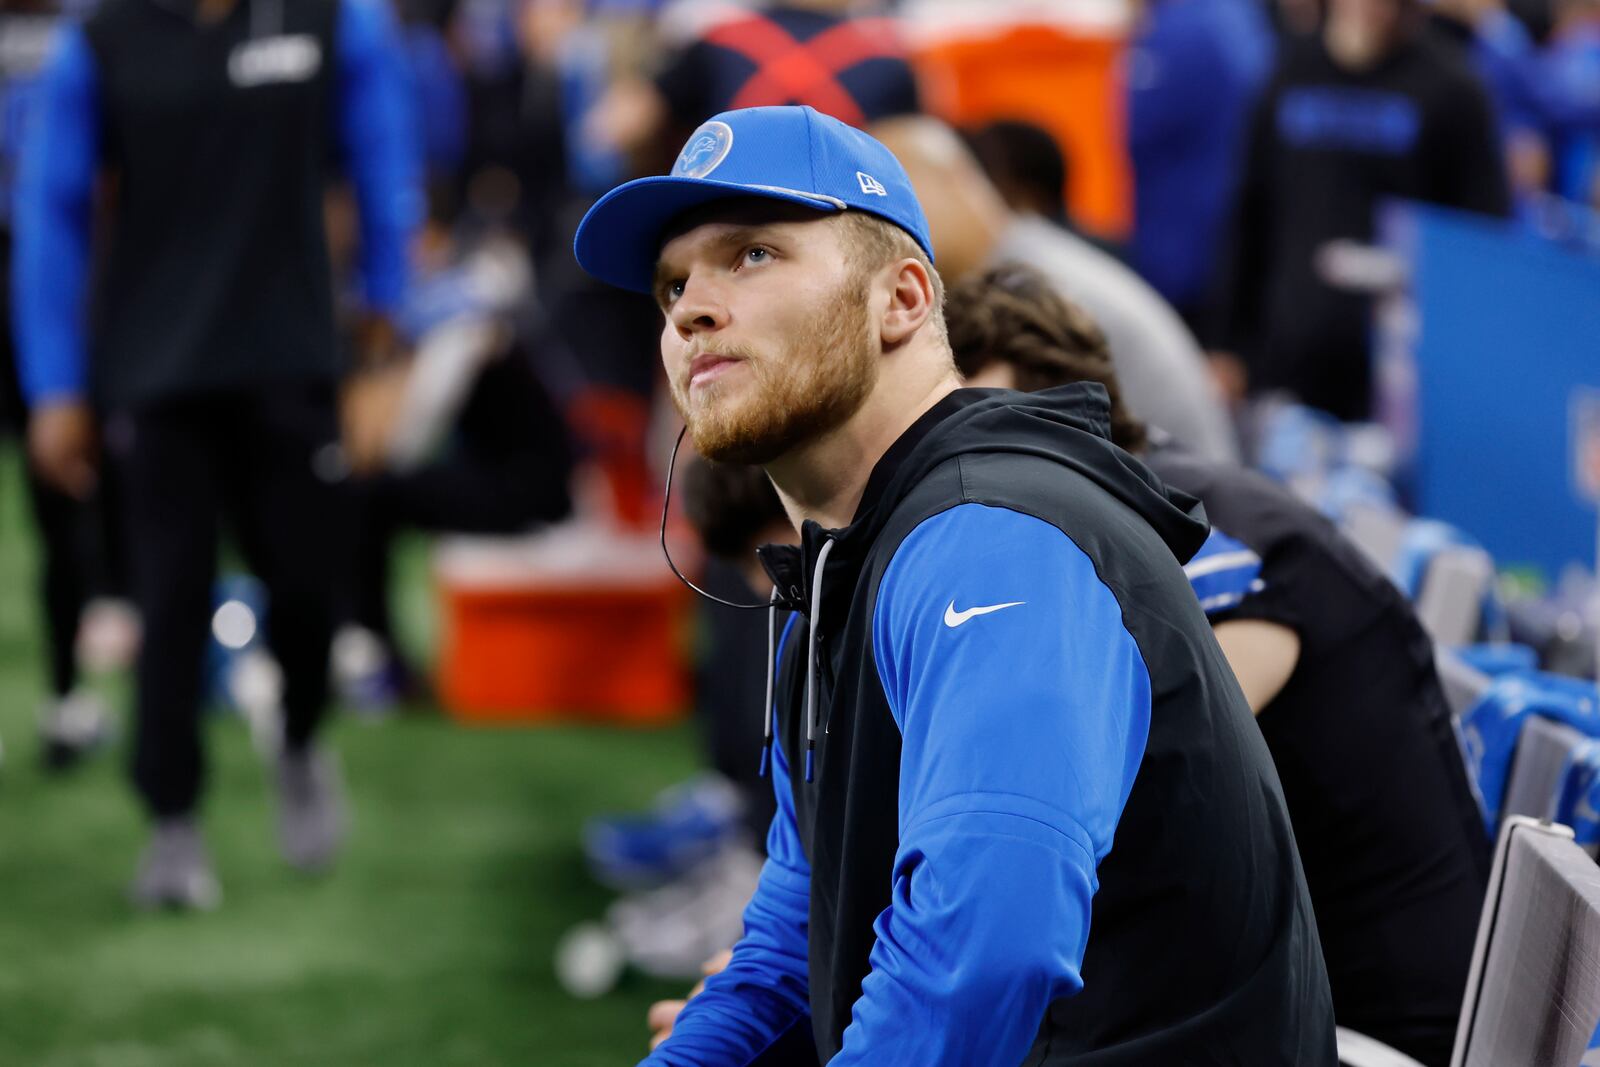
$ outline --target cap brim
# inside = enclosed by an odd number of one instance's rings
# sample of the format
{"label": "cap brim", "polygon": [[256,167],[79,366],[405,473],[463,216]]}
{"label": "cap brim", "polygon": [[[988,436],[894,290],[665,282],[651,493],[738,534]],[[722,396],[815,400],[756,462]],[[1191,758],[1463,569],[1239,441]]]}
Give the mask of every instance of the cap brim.
{"label": "cap brim", "polygon": [[838,202],[805,193],[703,179],[658,175],[634,180],[611,190],[591,207],[578,227],[573,248],[579,266],[597,279],[626,290],[651,293],[661,236],[670,222],[688,210],[723,199],[760,198],[802,205],[825,213],[844,210]]}

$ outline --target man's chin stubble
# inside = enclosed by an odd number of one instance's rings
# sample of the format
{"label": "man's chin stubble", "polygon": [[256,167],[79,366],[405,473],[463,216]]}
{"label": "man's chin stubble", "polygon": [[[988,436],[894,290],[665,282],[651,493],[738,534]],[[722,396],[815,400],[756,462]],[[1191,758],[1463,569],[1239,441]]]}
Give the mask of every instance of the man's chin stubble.
{"label": "man's chin stubble", "polygon": [[834,356],[826,370],[817,366],[817,355],[789,360],[788,378],[770,379],[759,373],[763,369],[750,364],[751,379],[719,396],[730,383],[708,382],[699,398],[697,418],[688,417],[683,399],[674,390],[674,399],[700,455],[717,462],[765,466],[847,421],[865,400],[877,378],[875,355],[864,350],[865,308],[842,296],[817,316],[812,351]]}

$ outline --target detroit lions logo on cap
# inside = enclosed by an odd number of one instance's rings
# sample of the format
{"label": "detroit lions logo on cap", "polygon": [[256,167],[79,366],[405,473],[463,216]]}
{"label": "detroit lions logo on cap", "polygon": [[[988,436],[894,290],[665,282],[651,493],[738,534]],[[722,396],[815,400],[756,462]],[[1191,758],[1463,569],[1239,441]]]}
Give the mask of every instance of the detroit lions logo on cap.
{"label": "detroit lions logo on cap", "polygon": [[712,120],[701,125],[688,140],[679,155],[672,171],[673,176],[691,178],[702,178],[714,171],[726,158],[733,144],[734,136],[732,129],[724,122]]}

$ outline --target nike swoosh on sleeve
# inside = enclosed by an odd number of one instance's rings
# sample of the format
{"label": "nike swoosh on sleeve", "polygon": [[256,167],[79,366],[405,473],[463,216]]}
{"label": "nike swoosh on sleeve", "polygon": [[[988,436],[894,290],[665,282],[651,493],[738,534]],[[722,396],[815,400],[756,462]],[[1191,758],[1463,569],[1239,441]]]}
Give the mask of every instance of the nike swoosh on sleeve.
{"label": "nike swoosh on sleeve", "polygon": [[956,628],[975,617],[988,614],[1016,606],[1022,606],[1026,602],[1014,602],[985,606],[979,606],[966,609],[962,611],[955,611],[953,599],[947,607],[944,617],[944,624],[950,628]]}

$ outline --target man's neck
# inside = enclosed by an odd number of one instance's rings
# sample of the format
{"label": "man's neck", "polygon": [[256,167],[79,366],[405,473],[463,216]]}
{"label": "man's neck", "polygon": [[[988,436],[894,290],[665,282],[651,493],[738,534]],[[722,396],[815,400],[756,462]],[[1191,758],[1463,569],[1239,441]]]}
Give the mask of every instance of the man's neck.
{"label": "man's neck", "polygon": [[1363,73],[1375,67],[1394,47],[1395,37],[1393,33],[1365,25],[1355,21],[1330,18],[1323,31],[1323,40],[1328,53],[1339,67],[1354,74]]}
{"label": "man's neck", "polygon": [[911,377],[906,382],[891,382],[895,371],[887,367],[864,405],[846,423],[781,457],[766,467],[796,531],[810,518],[829,530],[846,526],[853,520],[873,468],[889,448],[918,418],[961,385],[953,369]]}

